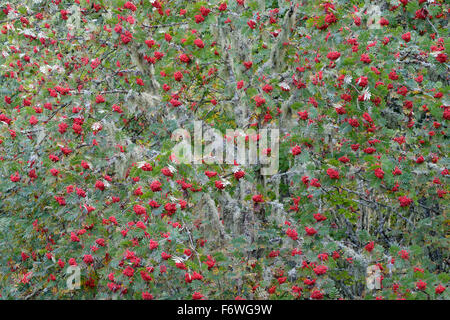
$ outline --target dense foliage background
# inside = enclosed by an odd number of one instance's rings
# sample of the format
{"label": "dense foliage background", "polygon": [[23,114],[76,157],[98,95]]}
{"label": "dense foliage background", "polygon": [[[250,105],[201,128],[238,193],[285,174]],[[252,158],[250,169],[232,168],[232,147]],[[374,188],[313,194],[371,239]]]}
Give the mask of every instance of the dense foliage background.
{"label": "dense foliage background", "polygon": [[[168,0],[2,0],[0,15],[0,97],[0,295],[7,299],[448,299],[449,268],[447,200],[448,190],[449,53],[448,24],[449,5],[441,0],[340,1],[262,0],[194,1]],[[263,177],[260,165],[180,164],[173,160],[171,133],[179,127],[192,131],[194,118],[225,133],[227,128],[280,128],[279,173]],[[81,288],[68,289],[66,268],[71,265],[81,267]],[[369,266],[382,281],[382,287],[371,290],[365,285]]]}

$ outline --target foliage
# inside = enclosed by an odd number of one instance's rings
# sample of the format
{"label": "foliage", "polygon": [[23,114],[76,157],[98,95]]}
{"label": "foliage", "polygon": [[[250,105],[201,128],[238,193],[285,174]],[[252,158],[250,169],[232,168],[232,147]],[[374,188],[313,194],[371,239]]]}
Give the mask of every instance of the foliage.
{"label": "foliage", "polygon": [[[257,0],[200,1],[162,0],[13,0],[2,4],[0,15],[1,68],[0,139],[0,294],[3,299],[340,299],[448,299],[448,219],[447,215],[448,185],[447,129],[450,117],[447,26],[448,4],[440,0],[343,1]],[[234,164],[178,164],[172,157],[172,131],[181,127],[192,131],[194,118],[224,133],[227,128],[280,128],[279,173],[263,177],[260,165],[238,164],[245,177],[237,178]],[[369,265],[378,265],[383,288],[368,291],[365,283]],[[67,286],[67,265],[80,265],[82,287],[71,291]],[[215,181],[227,182],[222,190]]]}

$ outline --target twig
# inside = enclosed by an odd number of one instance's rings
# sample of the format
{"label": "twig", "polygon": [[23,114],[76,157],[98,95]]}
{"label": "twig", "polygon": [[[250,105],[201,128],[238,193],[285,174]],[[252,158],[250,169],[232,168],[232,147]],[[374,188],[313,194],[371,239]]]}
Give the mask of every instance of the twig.
{"label": "twig", "polygon": [[182,25],[188,25],[188,22],[177,22],[175,23],[164,24],[156,25],[149,25],[143,24],[141,25],[145,27],[150,29],[157,28],[168,27]]}

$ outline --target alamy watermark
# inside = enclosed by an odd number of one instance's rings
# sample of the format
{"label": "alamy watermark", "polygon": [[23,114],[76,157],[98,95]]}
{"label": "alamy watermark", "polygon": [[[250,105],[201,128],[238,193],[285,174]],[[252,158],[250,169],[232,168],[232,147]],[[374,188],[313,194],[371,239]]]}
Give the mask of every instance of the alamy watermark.
{"label": "alamy watermark", "polygon": [[69,266],[66,271],[66,274],[69,275],[66,281],[66,285],[69,290],[73,290],[80,289],[81,285],[81,270],[79,266]]}
{"label": "alamy watermark", "polygon": [[261,164],[261,175],[273,175],[278,172],[279,164],[279,129],[274,128],[262,129],[257,130],[250,128],[244,131],[243,129],[227,129],[224,135],[220,130],[213,128],[204,129],[203,121],[194,121],[194,129],[193,136],[188,130],[181,128],[176,129],[172,134],[172,140],[178,142],[172,150],[173,161],[186,164],[224,164],[222,163],[241,166],[254,165]]}
{"label": "alamy watermark", "polygon": [[382,276],[380,268],[378,265],[372,265],[367,267],[366,272],[366,285],[369,290],[380,290],[382,287]]}

